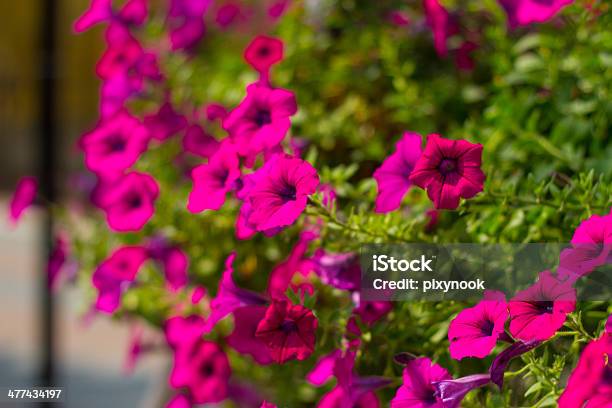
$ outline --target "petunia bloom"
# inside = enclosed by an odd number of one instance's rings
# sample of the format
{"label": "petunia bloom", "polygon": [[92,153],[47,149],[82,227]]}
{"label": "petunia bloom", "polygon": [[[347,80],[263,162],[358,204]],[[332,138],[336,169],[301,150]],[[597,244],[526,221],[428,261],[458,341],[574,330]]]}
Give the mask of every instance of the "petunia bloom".
{"label": "petunia bloom", "polygon": [[140,121],[123,109],[112,117],[103,121],[91,132],[84,134],[79,144],[85,155],[85,165],[91,171],[97,173],[119,173],[133,165],[147,148],[150,134]]}
{"label": "petunia bloom", "polygon": [[206,27],[204,21],[204,16],[213,1],[210,0],[171,0],[167,18],[167,23],[169,27],[169,33],[172,50],[181,50],[192,51],[197,45],[204,35]]}
{"label": "petunia bloom", "polygon": [[218,210],[224,203],[228,192],[236,189],[238,180],[241,174],[240,169],[240,165],[235,146],[231,142],[225,141],[210,159],[208,163],[195,167],[192,171],[191,175],[193,182],[193,188],[189,196],[187,207],[190,212],[197,213],[206,210]]}
{"label": "petunia bloom", "polygon": [[9,205],[9,220],[14,226],[18,222],[25,210],[34,203],[38,189],[38,180],[34,177],[27,176],[22,178],[18,181]]}
{"label": "petunia bloom", "polygon": [[504,374],[511,360],[527,352],[540,345],[542,341],[536,340],[532,340],[524,342],[519,340],[513,343],[496,356],[491,365],[489,370],[491,381],[498,386],[500,390],[503,388]]}
{"label": "petunia bloom", "polygon": [[412,183],[409,178],[416,164],[422,153],[421,145],[423,140],[419,134],[407,131],[397,143],[395,152],[385,159],[381,166],[375,171],[373,176],[378,185],[378,192],[375,211],[379,213],[384,213],[392,211],[399,208],[402,200]]}
{"label": "petunia bloom", "polygon": [[286,301],[273,300],[266,312],[264,317],[258,325],[256,332],[256,337],[262,340],[266,345],[274,361],[281,364],[292,359],[303,360],[309,357],[314,350],[316,330],[318,325],[318,321],[312,311],[300,305],[294,305]]}
{"label": "petunia bloom", "polygon": [[282,41],[276,38],[260,35],[259,35],[249,44],[245,51],[244,56],[245,60],[256,70],[265,75],[266,75],[272,65],[277,63],[283,59],[283,45]]}
{"label": "petunia bloom", "polygon": [[562,9],[575,1],[573,0],[498,0],[508,15],[508,25],[513,28],[526,25],[533,23],[540,23],[548,21],[558,13]]}
{"label": "petunia bloom", "polygon": [[311,260],[305,256],[311,241],[316,239],[317,235],[310,231],[305,231],[300,234],[299,239],[286,259],[273,268],[269,276],[267,288],[267,291],[271,298],[281,299],[285,298],[285,293],[292,281],[294,275],[299,274],[306,277],[313,269],[313,265]]}
{"label": "petunia bloom", "polygon": [[156,180],[148,174],[134,172],[121,177],[117,183],[108,187],[105,196],[101,198],[100,206],[105,212],[108,225],[112,230],[120,232],[134,231],[138,231],[147,223],[154,213],[154,205],[159,193],[159,189]]}
{"label": "petunia bloom", "polygon": [[240,104],[223,119],[223,126],[238,147],[240,155],[253,159],[253,157],[267,149],[273,149],[283,140],[291,125],[290,117],[297,112],[297,103],[293,93],[284,89],[275,89],[259,84],[252,84],[247,87],[247,94]]}
{"label": "petunia bloom", "polygon": [[464,309],[452,320],[449,327],[448,336],[450,344],[449,348],[451,357],[459,360],[465,357],[472,357],[483,358],[487,356],[495,346],[498,338],[503,334],[505,330],[504,326],[508,316],[508,307],[505,301],[496,301],[484,299],[475,306]]}
{"label": "petunia bloom", "polygon": [[151,135],[155,140],[163,141],[185,129],[188,125],[187,120],[184,116],[176,112],[169,101],[165,101],[159,108],[157,112],[145,116],[143,120]]}
{"label": "petunia bloom", "polygon": [[189,260],[186,253],[179,247],[168,242],[163,238],[156,237],[152,239],[147,248],[149,252],[150,257],[161,265],[169,288],[174,292],[184,287],[187,283],[187,272],[189,265]]}
{"label": "petunia bloom", "polygon": [[427,190],[428,195],[437,209],[456,209],[460,198],[470,198],[482,191],[485,176],[481,169],[481,159],[483,146],[479,144],[473,144],[464,140],[453,140],[445,139],[436,134],[428,135],[426,148],[414,167],[410,176],[410,181],[416,185]]}
{"label": "petunia bloom", "polygon": [[562,327],[566,319],[566,315],[575,309],[576,292],[571,283],[559,280],[548,271],[542,271],[537,282],[525,290],[519,291],[509,303],[510,323],[509,329],[512,336],[525,341],[538,340],[546,340],[554,335],[558,329]]}
{"label": "petunia bloom", "polygon": [[439,0],[423,0],[423,3],[426,16],[426,21],[432,32],[434,40],[434,44],[437,54],[441,57],[446,57],[448,53],[447,42],[448,38],[457,33],[458,29],[457,25],[451,18],[448,11],[440,4]]}
{"label": "petunia bloom", "polygon": [[186,151],[204,158],[209,158],[220,148],[220,143],[211,135],[205,132],[201,126],[194,124],[188,127],[183,138],[183,149]]}
{"label": "petunia bloom", "polygon": [[256,336],[257,327],[260,322],[265,316],[267,308],[265,305],[253,305],[239,308],[233,311],[234,321],[234,330],[227,339],[227,343],[239,353],[251,355],[258,364],[265,365],[272,363],[273,361],[269,351],[262,339]]}
{"label": "petunia bloom", "polygon": [[403,371],[403,385],[400,386],[390,404],[391,408],[427,407],[436,408],[444,408],[445,406],[438,395],[434,384],[440,381],[452,379],[447,370],[438,365],[433,363],[429,358],[421,357],[408,362]]}
{"label": "petunia bloom", "polygon": [[371,325],[385,316],[393,309],[393,303],[386,301],[360,301],[358,306],[353,310],[353,314],[360,317],[363,322],[369,325]]}
{"label": "petunia bloom", "polygon": [[444,408],[458,408],[465,395],[472,390],[483,386],[487,384],[491,381],[490,374],[476,374],[456,379],[442,380],[434,383],[434,387],[436,388],[436,393],[442,402]]}
{"label": "petunia bloom", "polygon": [[177,394],[167,403],[166,408],[192,408],[192,403],[190,399],[186,396],[182,394]]}
{"label": "petunia bloom", "polygon": [[102,22],[111,21],[126,25],[141,25],[147,17],[148,9],[148,0],[127,0],[124,4],[122,8],[118,10],[114,10],[112,6],[112,0],[92,0],[89,8],[74,22],[74,32],[79,33],[84,32],[93,26]]}
{"label": "petunia bloom", "polygon": [[248,222],[252,224],[257,231],[263,231],[278,227],[283,227],[293,224],[305,209],[309,195],[315,193],[320,180],[315,169],[306,161],[284,154],[278,154],[273,157],[260,169],[256,172],[260,176],[248,193],[247,199],[253,211],[248,215]]}
{"label": "petunia bloom", "polygon": [[359,289],[361,281],[361,268],[358,255],[350,252],[346,253],[329,253],[322,249],[318,249],[315,253],[312,259],[315,271],[320,278],[322,282],[338,289],[354,291]]}
{"label": "petunia bloom", "polygon": [[134,280],[140,268],[148,258],[148,253],[146,248],[137,246],[125,246],[119,248],[112,253],[110,257],[103,261],[96,269],[92,277],[93,285],[98,291],[98,296],[96,302],[96,309],[106,313],[112,313],[119,307],[120,297],[126,286]]}

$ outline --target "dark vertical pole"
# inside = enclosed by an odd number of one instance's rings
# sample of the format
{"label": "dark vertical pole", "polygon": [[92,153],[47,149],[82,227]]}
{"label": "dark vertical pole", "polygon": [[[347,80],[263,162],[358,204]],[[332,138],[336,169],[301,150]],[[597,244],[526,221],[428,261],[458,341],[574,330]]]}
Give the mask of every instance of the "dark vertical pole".
{"label": "dark vertical pole", "polygon": [[[56,185],[55,181],[56,163],[55,151],[56,141],[55,81],[56,77],[56,34],[57,0],[40,0],[40,29],[41,59],[40,106],[39,175],[41,196],[45,198],[48,203],[56,203]],[[41,359],[40,386],[55,386],[54,347],[54,310],[53,299],[49,288],[48,275],[44,265],[41,269],[40,294],[40,317],[41,321],[40,346]],[[51,212],[47,207],[43,228],[44,258],[45,263],[52,248],[53,242],[53,220]]]}

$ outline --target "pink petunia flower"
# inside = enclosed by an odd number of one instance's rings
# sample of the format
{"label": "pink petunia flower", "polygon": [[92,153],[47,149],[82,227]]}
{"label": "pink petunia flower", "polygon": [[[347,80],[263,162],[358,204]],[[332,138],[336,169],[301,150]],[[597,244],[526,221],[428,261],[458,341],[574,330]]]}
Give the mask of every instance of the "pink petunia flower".
{"label": "pink petunia flower", "polygon": [[240,3],[232,2],[231,1],[221,5],[217,10],[215,17],[215,21],[219,27],[223,29],[227,28],[236,22],[240,20],[244,20],[245,15],[243,15]]}
{"label": "pink petunia flower", "polygon": [[209,158],[220,148],[220,143],[211,135],[205,132],[201,126],[192,123],[187,129],[183,138],[183,149],[186,151],[204,158]]}
{"label": "pink petunia flower", "polygon": [[409,15],[406,13],[400,10],[394,10],[389,13],[388,18],[389,22],[396,26],[400,27],[404,27],[409,25],[411,21]]}
{"label": "pink petunia flower", "polygon": [[171,291],[176,291],[186,286],[188,278],[187,273],[189,265],[189,260],[186,253],[179,247],[168,242],[162,237],[154,237],[149,243],[147,248],[149,252],[149,256],[154,260],[158,262],[162,267],[167,284]]}
{"label": "pink petunia flower", "polygon": [[569,377],[567,386],[558,401],[559,408],[584,408],[608,407],[612,406],[612,362],[610,357],[612,356],[612,335],[605,333],[602,337],[589,343],[582,352],[580,359],[576,367]]}
{"label": "pink petunia flower", "polygon": [[379,213],[384,213],[392,211],[399,208],[402,200],[412,183],[409,178],[416,164],[422,153],[421,145],[423,140],[419,134],[411,132],[405,132],[401,139],[397,142],[395,152],[385,159],[381,166],[375,171],[373,176],[378,185],[378,192],[375,211]]}
{"label": "pink petunia flower", "polygon": [[181,349],[184,350],[188,350],[198,342],[204,334],[205,322],[204,318],[198,315],[191,315],[186,317],[180,316],[175,316],[167,319],[164,324],[164,332],[168,345],[175,350]]}
{"label": "pink petunia flower", "polygon": [[129,337],[127,350],[123,365],[123,373],[128,375],[133,373],[138,361],[142,356],[143,352],[147,351],[148,347],[143,341],[143,335],[144,331],[143,327],[137,324],[133,324],[130,328],[130,332]]}
{"label": "pink petunia flower", "polygon": [[234,317],[234,330],[227,339],[227,343],[239,353],[251,355],[256,362],[261,365],[271,364],[273,361],[269,351],[264,342],[256,336],[257,327],[266,314],[267,307],[263,305],[254,305],[237,308],[233,313]]}
{"label": "pink petunia flower", "polygon": [[241,173],[239,159],[236,151],[236,147],[229,141],[224,141],[215,154],[212,156],[207,164],[199,165],[192,170],[191,177],[193,181],[193,188],[189,196],[187,207],[190,212],[195,213],[201,212],[205,210],[218,210],[224,204],[227,193],[236,189]]}
{"label": "pink petunia flower", "polygon": [[274,21],[278,19],[286,12],[289,7],[291,0],[274,0],[267,10],[268,16]]}
{"label": "pink petunia flower", "polygon": [[346,253],[329,253],[322,249],[318,249],[315,253],[312,260],[314,264],[315,271],[320,278],[322,282],[338,289],[354,291],[359,289],[361,281],[361,268],[358,255],[350,252]]}
{"label": "pink petunia flower", "polygon": [[129,114],[125,109],[110,118],[103,121],[91,132],[84,134],[79,144],[85,155],[85,165],[91,171],[97,173],[106,173],[110,172],[119,173],[133,165],[147,148],[149,140],[149,134],[146,128],[133,116]]}
{"label": "pink petunia flower", "polygon": [[257,170],[257,177],[254,185],[250,190],[246,198],[252,209],[247,221],[258,231],[264,231],[279,227],[283,227],[293,224],[305,209],[309,195],[315,193],[320,180],[315,169],[306,161],[284,154],[272,156],[261,169]]}
{"label": "pink petunia flower", "polygon": [[192,403],[190,399],[186,396],[182,394],[177,394],[167,403],[166,408],[192,408]]}
{"label": "pink petunia flower", "polygon": [[127,0],[119,11],[115,11],[112,6],[112,0],[92,0],[89,8],[75,21],[73,29],[77,34],[85,31],[97,24],[104,22],[115,22],[126,25],[141,25],[146,19],[148,12],[148,0]]}
{"label": "pink petunia flower", "polygon": [[260,407],[261,408],[279,408],[276,405],[267,401],[263,401]]}
{"label": "pink petunia flower", "polygon": [[105,212],[108,225],[112,230],[120,232],[137,231],[141,229],[149,220],[153,215],[155,210],[154,205],[159,193],[159,189],[157,183],[154,178],[147,174],[143,173],[132,172],[120,178],[116,184],[109,186],[104,197],[101,198],[100,206]]}
{"label": "pink petunia flower", "polygon": [[256,70],[266,76],[270,68],[270,67],[283,59],[283,42],[276,38],[260,35],[253,39],[246,49],[244,55],[245,60]]}
{"label": "pink petunia flower", "polygon": [[426,17],[426,21],[432,32],[434,39],[434,44],[436,51],[440,57],[446,57],[448,53],[447,43],[447,39],[458,32],[458,28],[455,22],[451,18],[448,11],[440,4],[439,0],[423,0]]}
{"label": "pink petunia flower", "polygon": [[222,105],[217,103],[209,103],[205,108],[205,112],[207,120],[212,121],[220,120],[221,121],[226,117],[228,113],[226,108]]}
{"label": "pink petunia flower", "polygon": [[420,187],[427,190],[428,195],[437,209],[456,209],[460,198],[470,198],[482,191],[485,176],[481,169],[481,159],[483,146],[479,144],[473,144],[464,140],[453,140],[445,139],[436,134],[428,135],[426,148],[414,167],[410,176],[410,181]]}
{"label": "pink petunia flower", "polygon": [[300,305],[294,305],[286,301],[273,300],[267,309],[264,317],[258,325],[256,332],[256,337],[262,340],[266,345],[274,361],[281,364],[292,359],[303,360],[309,357],[314,351],[316,331],[318,325],[318,321],[312,312],[308,309]]}
{"label": "pink petunia flower", "polygon": [[148,258],[148,252],[145,247],[135,246],[125,246],[117,249],[105,260],[96,268],[92,277],[93,286],[98,290],[98,295],[95,307],[99,310],[106,313],[113,313],[119,306],[121,294],[125,290],[126,286],[134,280],[140,268]]}
{"label": "pink petunia flower", "polygon": [[38,182],[35,177],[25,176],[18,181],[9,205],[9,212],[8,217],[12,225],[16,225],[26,209],[30,207],[35,201],[38,189]]}
{"label": "pink petunia flower", "polygon": [[434,383],[434,387],[436,388],[436,393],[442,402],[444,408],[459,408],[462,400],[472,390],[483,386],[487,384],[491,381],[490,374],[475,374],[456,379],[442,380]]}
{"label": "pink petunia flower", "polygon": [[408,362],[403,371],[403,384],[397,391],[390,404],[391,408],[401,408],[422,407],[441,408],[445,407],[440,397],[436,393],[436,389],[434,383],[452,378],[447,370],[438,365],[433,363],[429,358],[421,357]]}
{"label": "pink petunia flower", "polygon": [[290,117],[297,112],[297,103],[293,93],[284,89],[275,89],[259,84],[252,84],[247,87],[247,95],[237,107],[228,114],[223,121],[223,127],[238,147],[241,156],[252,158],[267,149],[273,149],[283,140],[291,125]]}
{"label": "pink petunia flower", "polygon": [[566,319],[566,315],[575,309],[576,292],[571,283],[559,280],[548,271],[544,271],[540,273],[538,281],[530,287],[517,293],[508,305],[511,319],[509,329],[512,336],[525,341],[538,340],[546,340],[554,335],[559,328],[563,325]]}
{"label": "pink petunia flower", "polygon": [[163,141],[185,129],[188,125],[187,119],[182,115],[176,112],[169,101],[166,101],[159,107],[158,112],[144,116],[144,124],[148,129],[152,137],[157,140]]}
{"label": "pink petunia flower", "polygon": [[472,357],[483,358],[487,356],[495,346],[498,338],[505,332],[505,323],[508,317],[508,306],[504,299],[497,301],[485,299],[478,303],[476,306],[464,309],[450,323],[448,334],[450,354],[452,358],[460,360],[465,357]]}
{"label": "pink petunia flower", "polygon": [[545,1],[539,0],[498,0],[508,15],[508,23],[511,28],[527,25],[533,23],[540,23],[548,21],[558,13],[562,9],[575,1],[573,0],[549,0]]}
{"label": "pink petunia flower", "polygon": [[300,234],[298,242],[295,245],[286,259],[274,267],[271,272],[268,280],[267,291],[271,298],[281,299],[285,299],[285,294],[291,283],[294,276],[299,273],[303,276],[307,276],[313,269],[313,265],[311,260],[305,256],[311,241],[317,238],[317,235],[310,231],[304,231]]}
{"label": "pink petunia flower", "polygon": [[197,45],[204,35],[206,27],[204,21],[204,16],[211,4],[213,0],[171,0],[167,18],[167,23],[169,27],[170,42],[172,46],[172,50],[181,50],[192,51]]}
{"label": "pink petunia flower", "polygon": [[195,287],[194,286],[191,296],[191,303],[195,305],[197,304],[206,296],[207,292],[206,288],[203,286],[199,285]]}
{"label": "pink petunia flower", "polygon": [[500,390],[502,389],[504,380],[504,374],[511,360],[533,349],[541,344],[542,342],[538,340],[532,340],[524,342],[520,340],[513,343],[496,356],[491,365],[489,370],[491,382],[497,385]]}

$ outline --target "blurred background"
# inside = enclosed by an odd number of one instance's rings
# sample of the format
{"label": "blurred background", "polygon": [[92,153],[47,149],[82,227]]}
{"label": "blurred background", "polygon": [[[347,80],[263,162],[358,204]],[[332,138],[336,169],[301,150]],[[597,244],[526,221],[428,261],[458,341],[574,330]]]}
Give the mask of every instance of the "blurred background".
{"label": "blurred background", "polygon": [[[102,49],[102,28],[98,27],[79,36],[72,34],[72,23],[87,7],[90,0],[24,0],[0,2],[0,15],[4,16],[0,30],[0,211],[0,362],[0,388],[43,384],[48,379],[52,385],[66,387],[66,400],[61,407],[126,407],[153,406],[164,378],[167,363],[162,356],[145,359],[132,376],[121,375],[129,341],[129,329],[106,319],[87,319],[87,312],[77,287],[64,287],[53,296],[53,367],[47,367],[45,352],[49,330],[45,323],[49,312],[49,303],[45,298],[47,223],[45,214],[34,208],[25,215],[17,228],[10,226],[6,218],[8,201],[19,177],[44,173],[49,153],[53,162],[55,185],[65,187],[69,171],[80,166],[80,155],[74,155],[75,141],[84,129],[92,128],[96,120],[98,83],[92,69]],[[52,151],[43,142],[49,139],[49,125],[56,130],[51,133]],[[18,407],[22,404],[0,402],[0,407]],[[52,59],[53,67],[49,69],[45,57]]]}

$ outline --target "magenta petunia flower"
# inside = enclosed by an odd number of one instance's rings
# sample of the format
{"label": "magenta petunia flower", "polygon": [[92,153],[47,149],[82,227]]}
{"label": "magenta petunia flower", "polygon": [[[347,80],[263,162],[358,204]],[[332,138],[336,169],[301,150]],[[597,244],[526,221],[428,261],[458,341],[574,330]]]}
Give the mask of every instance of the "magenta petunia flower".
{"label": "magenta petunia flower", "polygon": [[256,337],[256,333],[258,325],[265,315],[268,308],[264,305],[249,306],[241,307],[233,311],[234,319],[234,330],[227,339],[227,343],[239,353],[251,355],[258,364],[265,365],[272,363],[272,358],[268,349],[262,339]]}
{"label": "magenta petunia flower", "polygon": [[254,226],[257,231],[264,231],[279,227],[283,227],[293,224],[305,209],[309,195],[315,193],[319,180],[316,170],[306,161],[284,154],[272,156],[261,169],[257,170],[258,176],[253,187],[248,192],[247,199],[251,207],[252,211],[248,217],[248,222]]}
{"label": "magenta petunia flower", "polygon": [[274,361],[281,364],[292,359],[303,360],[309,357],[314,351],[316,331],[318,325],[318,321],[312,311],[300,305],[294,305],[286,301],[281,301],[273,300],[267,309],[264,317],[258,325],[256,332],[256,337],[262,340],[266,345]]}
{"label": "magenta petunia flower", "polygon": [[198,315],[191,315],[186,317],[180,316],[175,316],[166,320],[164,324],[164,331],[167,343],[171,347],[175,350],[188,350],[198,342],[202,337],[204,333],[205,323],[204,318]]}
{"label": "magenta petunia flower", "polygon": [[246,49],[244,55],[245,60],[256,70],[263,74],[267,74],[271,66],[277,63],[283,59],[283,42],[276,38],[260,35],[253,39]]}
{"label": "magenta petunia flower", "polygon": [[205,33],[205,29],[204,16],[211,4],[213,0],[171,0],[167,18],[167,23],[169,27],[171,45],[173,50],[181,50],[192,51],[197,45]]}
{"label": "magenta petunia flower", "polygon": [[98,295],[95,307],[99,310],[106,313],[113,313],[119,306],[121,295],[127,284],[131,283],[136,277],[138,271],[143,264],[148,258],[148,252],[145,247],[133,246],[125,246],[117,249],[105,260],[96,268],[92,277],[93,286],[98,290]]}
{"label": "magenta petunia flower", "polygon": [[285,294],[291,283],[294,276],[299,273],[303,276],[307,276],[313,269],[313,265],[311,260],[305,256],[311,241],[317,238],[317,235],[311,231],[304,231],[300,234],[298,242],[295,245],[286,259],[274,267],[271,272],[268,280],[267,291],[271,298],[282,299],[286,298]]}
{"label": "magenta petunia flower", "polygon": [[206,288],[203,286],[199,285],[195,287],[194,286],[191,296],[191,303],[195,305],[197,304],[206,296],[207,292]]}
{"label": "magenta petunia flower", "polygon": [[408,26],[411,22],[410,18],[408,14],[400,10],[394,10],[389,13],[388,18],[389,22],[394,25],[400,27],[404,27]]}
{"label": "magenta petunia flower", "polygon": [[241,155],[252,158],[267,149],[273,149],[283,140],[291,125],[290,117],[297,112],[297,103],[293,93],[284,89],[275,89],[259,84],[252,84],[247,87],[247,95],[237,107],[229,113],[223,121],[223,126],[237,146]]}
{"label": "magenta petunia flower", "polygon": [[112,0],[92,0],[89,8],[74,22],[74,32],[79,33],[84,32],[93,26],[100,23],[113,21],[126,25],[141,25],[146,19],[148,12],[148,0],[127,0],[119,11],[115,11],[112,6]]}
{"label": "magenta petunia flower", "polygon": [[183,138],[183,149],[186,151],[204,158],[209,158],[220,148],[220,143],[211,135],[205,132],[201,126],[194,124],[188,127]]}
{"label": "magenta petunia flower", "polygon": [[444,408],[458,408],[465,395],[474,389],[481,387],[487,384],[491,381],[490,374],[476,374],[456,379],[442,380],[434,383],[434,387],[436,388],[436,393],[442,402]]}
{"label": "magenta petunia flower", "polygon": [[35,177],[25,176],[18,181],[9,205],[9,221],[14,225],[16,225],[26,209],[32,205],[35,201],[38,189],[38,182]]}
{"label": "magenta petunia flower", "polygon": [[260,407],[261,408],[279,408],[276,405],[267,401],[263,401]]}
{"label": "magenta petunia flower", "polygon": [[191,177],[193,181],[193,188],[189,196],[187,207],[190,212],[197,213],[206,210],[218,210],[224,203],[228,192],[235,190],[241,174],[240,169],[240,165],[235,146],[230,142],[226,140],[220,147],[207,164],[199,165],[192,170]]}
{"label": "magenta petunia flower", "polygon": [[428,195],[437,209],[456,209],[460,198],[470,198],[482,191],[485,176],[481,169],[481,159],[483,146],[479,144],[473,144],[464,140],[453,140],[445,139],[436,134],[428,135],[426,148],[414,167],[410,176],[410,181],[420,187],[427,190]]}
{"label": "magenta petunia flower", "polygon": [[200,340],[186,350],[181,349],[175,350],[174,363],[169,380],[170,385],[174,388],[186,387],[195,403],[199,404],[220,402],[226,398],[228,393],[228,381],[231,374],[231,369],[226,355],[217,344],[209,341]]}
{"label": "magenta petunia flower", "polygon": [[569,377],[567,386],[558,401],[559,408],[587,408],[608,407],[612,406],[612,336],[605,333],[602,337],[589,343],[583,351],[576,367]]}
{"label": "magenta petunia flower", "polygon": [[390,404],[391,408],[412,408],[421,407],[444,408],[445,406],[440,398],[437,394],[434,383],[452,378],[447,370],[438,365],[433,363],[429,358],[422,357],[409,361],[406,365],[403,371],[403,385],[400,386]]}
{"label": "magenta petunia flower", "polygon": [[344,290],[355,291],[359,289],[361,281],[361,268],[358,255],[350,252],[346,253],[329,253],[322,249],[318,249],[315,253],[312,260],[314,265],[314,270],[320,278],[322,282],[335,288]]}
{"label": "magenta petunia flower", "polygon": [[159,189],[157,183],[154,178],[147,174],[143,173],[132,172],[120,178],[116,184],[107,187],[105,196],[101,198],[100,206],[105,212],[108,225],[112,230],[120,232],[137,231],[141,229],[149,220],[153,215],[155,210],[154,205],[159,193]]}
{"label": "magenta petunia flower", "polygon": [[373,176],[378,185],[378,192],[375,211],[379,213],[384,213],[392,211],[399,208],[402,200],[412,183],[409,178],[416,164],[422,153],[421,145],[423,140],[419,134],[411,132],[405,132],[401,139],[397,142],[395,152],[385,159],[381,166],[375,171]]}
{"label": "magenta petunia flower", "polygon": [[205,108],[205,112],[207,120],[212,121],[218,120],[222,121],[226,117],[228,113],[226,108],[222,105],[217,103],[209,103]]}
{"label": "magenta petunia flower", "polygon": [[562,9],[575,1],[573,0],[498,0],[508,15],[508,24],[513,28],[526,25],[533,23],[540,23],[548,21],[558,13]]}
{"label": "magenta petunia flower", "polygon": [[85,165],[91,171],[97,173],[106,173],[110,172],[119,173],[133,165],[147,148],[149,140],[149,134],[146,128],[134,117],[124,109],[110,118],[103,121],[91,132],[84,134],[79,144],[85,155]]}
{"label": "magenta petunia flower", "polygon": [[498,338],[505,332],[505,323],[508,317],[508,306],[504,299],[500,301],[489,300],[485,299],[480,302],[475,306],[462,310],[450,323],[448,334],[450,354],[452,358],[460,360],[465,357],[472,357],[483,358],[487,356],[495,346]]}
{"label": "magenta petunia flower", "polygon": [[605,333],[611,335],[612,335],[612,313],[608,318],[605,325]]}
{"label": "magenta petunia flower", "polygon": [[457,33],[458,29],[457,25],[452,20],[447,10],[440,4],[439,0],[423,0],[426,17],[426,21],[432,32],[434,39],[434,44],[436,51],[440,57],[446,57],[448,53],[447,42],[448,38]]}
{"label": "magenta petunia flower", "polygon": [[149,243],[147,248],[149,252],[149,256],[154,260],[160,264],[163,270],[166,281],[171,291],[176,291],[184,287],[188,281],[187,272],[189,265],[189,260],[186,253],[179,247],[171,244],[161,237],[154,237]]}
{"label": "magenta petunia flower", "polygon": [[252,305],[263,305],[267,303],[267,299],[257,293],[240,288],[236,286],[232,278],[233,272],[233,264],[236,254],[232,252],[226,260],[224,272],[220,281],[216,297],[210,301],[211,312],[206,321],[205,333],[208,333],[213,329],[217,322],[225,317],[240,307]]}
{"label": "magenta petunia flower", "polygon": [[500,390],[503,388],[504,374],[511,360],[527,352],[540,345],[542,342],[538,340],[532,340],[525,342],[519,340],[513,343],[496,356],[491,365],[489,370],[491,382],[497,385]]}
{"label": "magenta petunia flower", "polygon": [[353,310],[353,314],[360,317],[363,322],[369,325],[371,325],[385,316],[393,309],[393,303],[386,301],[361,301],[358,306]]}
{"label": "magenta petunia flower", "polygon": [[143,120],[151,135],[155,140],[163,141],[185,129],[188,125],[187,119],[182,115],[176,112],[169,101],[165,101],[159,108],[157,112],[153,114],[146,115]]}
{"label": "magenta petunia flower", "polygon": [[182,394],[177,394],[170,400],[166,406],[166,408],[192,408],[192,403],[190,399],[186,396]]}
{"label": "magenta petunia flower", "polygon": [[554,335],[557,330],[563,325],[566,319],[566,315],[575,309],[576,292],[571,283],[559,280],[548,271],[544,271],[539,274],[539,280],[530,287],[517,293],[508,305],[511,319],[509,329],[512,336],[525,341],[538,340],[546,340]]}
{"label": "magenta petunia flower", "polygon": [[379,408],[380,404],[376,394],[372,391],[367,391],[352,397],[348,391],[340,386],[336,386],[329,392],[325,394],[317,404],[316,408],[340,408],[344,407],[355,408]]}
{"label": "magenta petunia flower", "polygon": [[130,327],[130,331],[126,355],[123,364],[123,373],[126,375],[132,374],[138,361],[142,355],[149,347],[143,341],[143,327],[137,324],[134,324]]}

